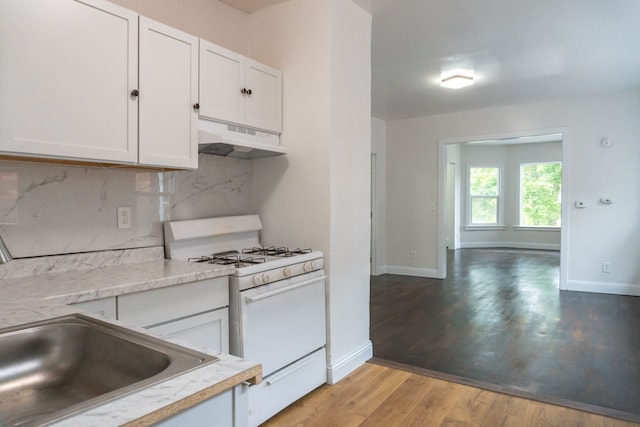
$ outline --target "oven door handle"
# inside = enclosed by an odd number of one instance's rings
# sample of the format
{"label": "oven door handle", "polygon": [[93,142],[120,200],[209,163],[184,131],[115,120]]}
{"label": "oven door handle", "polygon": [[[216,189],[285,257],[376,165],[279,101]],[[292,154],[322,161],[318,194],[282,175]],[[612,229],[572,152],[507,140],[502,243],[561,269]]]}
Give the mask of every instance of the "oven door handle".
{"label": "oven door handle", "polygon": [[284,293],[324,280],[328,277],[324,275],[286,287],[267,292],[253,296],[249,296],[245,297],[245,301],[248,303],[256,302],[264,299]]}

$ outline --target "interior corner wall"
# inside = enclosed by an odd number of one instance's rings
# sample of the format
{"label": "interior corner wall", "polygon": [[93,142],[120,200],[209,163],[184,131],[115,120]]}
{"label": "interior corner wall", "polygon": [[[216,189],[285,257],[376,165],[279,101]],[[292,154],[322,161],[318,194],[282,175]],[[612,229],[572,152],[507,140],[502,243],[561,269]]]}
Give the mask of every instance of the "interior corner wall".
{"label": "interior corner wall", "polygon": [[371,356],[371,345],[369,339],[369,179],[371,121],[370,114],[370,15],[349,0],[290,0],[250,14],[251,39],[249,56],[283,71],[283,126],[281,143],[290,149],[288,156],[254,160],[254,206],[264,223],[263,241],[267,244],[278,244],[283,240],[291,244],[314,248],[324,251],[327,275],[329,383],[337,381]]}
{"label": "interior corner wall", "polygon": [[373,217],[372,236],[374,254],[372,258],[374,268],[371,272],[372,275],[377,275],[384,274],[386,262],[386,251],[385,247],[386,241],[385,233],[386,229],[386,164],[386,125],[385,121],[377,118],[372,118],[371,143],[372,161],[376,162],[372,166],[374,173],[372,184],[373,185],[372,200]]}
{"label": "interior corner wall", "polygon": [[263,244],[280,245],[286,242],[297,247],[311,247],[324,252],[326,268],[330,269],[330,119],[330,21],[328,1],[292,0],[250,14],[251,37],[250,57],[283,71],[283,116],[281,143],[289,149],[288,155],[253,160],[255,189],[253,204],[263,223]]}
{"label": "interior corner wall", "polygon": [[373,355],[369,335],[370,239],[371,175],[371,15],[350,0],[331,0],[331,145],[330,154],[331,224],[331,268],[329,285],[330,343],[330,383],[336,382]]}
{"label": "interior corner wall", "polygon": [[[411,266],[428,271],[436,268],[438,245],[437,233],[438,227],[437,215],[428,208],[437,201],[438,181],[439,140],[459,140],[491,135],[501,135],[527,131],[564,128],[568,130],[563,141],[563,164],[565,171],[565,188],[570,205],[566,207],[569,219],[566,228],[568,289],[627,294],[640,294],[640,248],[637,242],[640,238],[640,197],[640,169],[637,165],[640,154],[640,99],[637,91],[615,93],[541,103],[507,106],[387,122],[387,259],[389,264],[405,267]],[[418,258],[413,265],[407,257],[409,248],[417,250]],[[603,273],[600,264],[605,261],[611,262],[611,273]],[[612,148],[603,148],[599,142],[606,137],[613,142]],[[579,209],[572,206],[575,200],[586,201],[587,208]],[[606,205],[599,202],[601,196],[611,197],[614,203]]]}
{"label": "interior corner wall", "polygon": [[249,30],[248,32],[249,15],[244,12],[218,0],[108,0],[114,3],[120,5],[150,18],[217,44],[246,56],[248,50]]}

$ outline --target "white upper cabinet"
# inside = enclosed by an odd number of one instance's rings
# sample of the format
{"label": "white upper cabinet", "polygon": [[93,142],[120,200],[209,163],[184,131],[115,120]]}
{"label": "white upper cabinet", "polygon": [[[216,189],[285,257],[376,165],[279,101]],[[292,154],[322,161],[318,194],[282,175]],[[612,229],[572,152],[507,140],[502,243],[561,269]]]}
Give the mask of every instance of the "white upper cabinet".
{"label": "white upper cabinet", "polygon": [[282,73],[277,70],[204,40],[200,40],[200,88],[201,116],[221,121],[239,124],[276,133],[281,133]]}
{"label": "white upper cabinet", "polygon": [[197,126],[198,112],[193,108],[198,101],[198,38],[153,21],[104,0],[0,0],[0,154],[48,158],[57,158],[175,168],[197,168]]}
{"label": "white upper cabinet", "polygon": [[182,168],[197,168],[198,72],[198,38],[142,16],[139,25],[139,45],[140,49],[139,72],[139,163],[144,165],[163,166],[170,166]]}
{"label": "white upper cabinet", "polygon": [[128,94],[137,87],[138,17],[136,13],[104,1],[1,0],[0,5],[0,151],[16,155],[38,155],[130,163],[137,162],[137,99]]}
{"label": "white upper cabinet", "polygon": [[200,40],[200,97],[201,103],[200,114],[207,117],[234,123],[242,123],[244,119],[244,100],[241,94],[241,90],[244,86],[244,62],[245,58],[241,55],[204,40]]}
{"label": "white upper cabinet", "polygon": [[269,130],[279,133],[281,132],[281,114],[282,108],[281,104],[282,96],[282,72],[247,58],[245,59],[245,83],[248,93],[244,95],[245,101],[245,112],[246,124],[252,127]]}

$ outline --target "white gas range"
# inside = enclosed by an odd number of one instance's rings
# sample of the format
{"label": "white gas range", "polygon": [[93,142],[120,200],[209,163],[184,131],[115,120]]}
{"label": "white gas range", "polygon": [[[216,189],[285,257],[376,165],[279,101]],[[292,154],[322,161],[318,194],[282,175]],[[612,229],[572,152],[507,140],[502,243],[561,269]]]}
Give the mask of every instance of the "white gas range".
{"label": "white gas range", "polygon": [[264,247],[260,243],[259,235],[262,225],[258,215],[247,215],[182,221],[165,222],[165,254],[167,258],[224,265],[235,265],[235,270],[229,278],[230,294],[229,320],[230,354],[262,363],[263,383],[249,388],[250,425],[258,425],[312,390],[326,382],[325,277],[322,252],[304,248],[291,249],[283,246]]}

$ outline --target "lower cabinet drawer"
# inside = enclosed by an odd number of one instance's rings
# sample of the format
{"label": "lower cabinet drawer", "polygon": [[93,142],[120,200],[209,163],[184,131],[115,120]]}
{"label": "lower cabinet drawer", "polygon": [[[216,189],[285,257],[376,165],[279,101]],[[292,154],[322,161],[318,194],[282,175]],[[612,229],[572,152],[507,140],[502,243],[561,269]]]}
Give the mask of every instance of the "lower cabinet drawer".
{"label": "lower cabinet drawer", "polygon": [[322,348],[296,362],[281,369],[268,376],[260,384],[249,387],[249,426],[258,426],[286,407],[326,382],[326,355],[325,348]]}
{"label": "lower cabinet drawer", "polygon": [[150,330],[166,336],[170,338],[174,338],[188,345],[214,350],[220,353],[228,353],[229,349],[229,344],[228,333],[229,329],[228,322],[228,309],[224,308],[210,312],[204,313],[159,325],[147,328]]}
{"label": "lower cabinet drawer", "polygon": [[118,313],[118,320],[144,327],[154,326],[172,320],[228,306],[229,300],[228,281],[227,276],[211,279],[124,295],[117,297]]}

